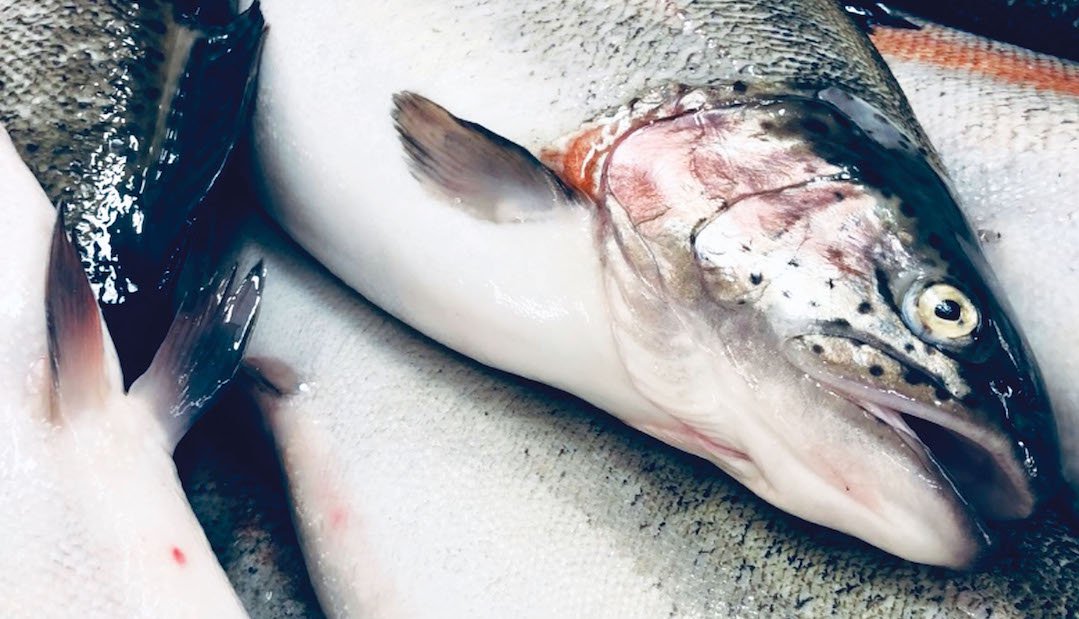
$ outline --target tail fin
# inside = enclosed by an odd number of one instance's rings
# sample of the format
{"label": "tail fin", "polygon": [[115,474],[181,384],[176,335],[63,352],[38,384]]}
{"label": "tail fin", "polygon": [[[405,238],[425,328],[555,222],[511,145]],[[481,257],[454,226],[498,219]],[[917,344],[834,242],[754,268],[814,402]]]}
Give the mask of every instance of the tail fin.
{"label": "tail fin", "polygon": [[[265,23],[257,1],[236,17],[224,1],[189,0],[186,14],[168,25],[171,48],[166,50],[161,95],[155,106],[160,110],[150,139],[141,153],[133,181],[137,196],[134,210],[118,213],[116,223],[110,223],[111,252],[106,256],[98,255],[92,260],[106,264],[117,282],[127,282],[121,302],[104,303],[103,309],[108,325],[124,325],[137,321],[145,327],[136,333],[128,329],[117,329],[113,340],[126,373],[132,377],[144,372],[167,326],[168,310],[173,307],[174,278],[183,263],[189,227],[202,200],[221,173],[249,119],[254,97]],[[101,253],[84,243],[83,252]]]}
{"label": "tail fin", "polygon": [[[175,86],[166,91],[161,106],[163,112],[148,154],[150,158],[143,180],[145,204],[155,204],[153,216],[146,219],[147,233],[141,236],[149,242],[175,241],[185,221],[217,178],[248,119],[253,100],[265,25],[258,1],[225,26],[201,28],[178,23],[175,46],[188,46],[186,62],[176,62],[165,82]],[[182,57],[184,49],[174,49],[169,55]]]}
{"label": "tail fin", "polygon": [[150,367],[132,386],[130,395],[144,399],[155,408],[167,434],[168,447],[173,448],[221,389],[237,371],[258,314],[265,278],[265,269],[261,261],[233,288],[237,269],[186,297]]}
{"label": "tail fin", "polygon": [[100,408],[111,391],[119,392],[122,388],[118,364],[105,332],[95,295],[86,277],[76,249],[67,234],[64,223],[65,209],[61,206],[53,234],[46,285],[46,309],[49,354],[53,381],[53,399],[50,414],[58,421],[64,414]]}

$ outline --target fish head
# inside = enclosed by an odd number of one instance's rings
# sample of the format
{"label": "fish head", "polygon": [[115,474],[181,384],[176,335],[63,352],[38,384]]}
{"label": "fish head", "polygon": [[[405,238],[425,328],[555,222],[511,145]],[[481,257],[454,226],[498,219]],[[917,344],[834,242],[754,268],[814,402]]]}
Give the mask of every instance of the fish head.
{"label": "fish head", "polygon": [[[795,98],[693,111],[648,123],[620,140],[606,160],[603,182],[613,244],[605,263],[630,265],[620,282],[619,302],[649,294],[663,298],[652,305],[676,316],[660,330],[691,329],[688,348],[724,362],[707,371],[737,374],[743,384],[712,386],[735,405],[698,398],[695,409],[672,397],[648,395],[666,411],[724,447],[707,455],[769,501],[799,516],[847,532],[898,555],[925,563],[967,568],[991,546],[984,521],[1026,518],[1053,486],[1058,465],[1052,416],[1038,369],[993,282],[976,239],[928,152],[866,110],[828,101]],[[680,365],[693,356],[682,349],[672,356],[656,344],[650,351]],[[633,318],[655,316],[637,303]]]}

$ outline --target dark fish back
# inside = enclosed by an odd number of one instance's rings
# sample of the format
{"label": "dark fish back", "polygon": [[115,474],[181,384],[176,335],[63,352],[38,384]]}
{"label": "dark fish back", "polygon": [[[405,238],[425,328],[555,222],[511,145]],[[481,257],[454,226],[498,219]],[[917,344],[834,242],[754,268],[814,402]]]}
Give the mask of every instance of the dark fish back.
{"label": "dark fish back", "polygon": [[[137,376],[147,366],[172,314],[172,284],[196,207],[220,171],[248,114],[263,26],[257,5],[240,17],[230,14],[225,0],[183,1],[184,14],[171,2],[0,0],[0,120],[52,201],[67,207],[67,224],[78,243],[82,261],[110,326],[124,325],[112,333],[127,376]],[[204,14],[213,25],[200,25],[192,20]]]}

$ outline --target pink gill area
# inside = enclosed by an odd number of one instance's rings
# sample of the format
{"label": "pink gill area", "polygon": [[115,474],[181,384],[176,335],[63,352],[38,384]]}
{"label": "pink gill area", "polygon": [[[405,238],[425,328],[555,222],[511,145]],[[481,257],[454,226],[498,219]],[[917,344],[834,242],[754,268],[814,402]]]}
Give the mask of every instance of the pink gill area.
{"label": "pink gill area", "polygon": [[777,138],[761,139],[769,134],[769,112],[738,108],[696,112],[656,122],[630,134],[612,151],[606,174],[609,189],[637,227],[669,216],[690,222],[710,217],[718,211],[745,197],[786,187],[838,172],[837,168],[820,158],[807,153],[794,142]]}
{"label": "pink gill area", "polygon": [[181,566],[185,565],[187,561],[185,553],[178,547],[174,546],[172,549],[171,554],[174,561],[177,565]]}

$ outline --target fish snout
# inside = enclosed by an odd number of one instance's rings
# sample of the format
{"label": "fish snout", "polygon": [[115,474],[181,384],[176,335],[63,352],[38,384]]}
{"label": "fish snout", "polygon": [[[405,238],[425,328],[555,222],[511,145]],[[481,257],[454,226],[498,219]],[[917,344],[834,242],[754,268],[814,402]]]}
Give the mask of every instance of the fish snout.
{"label": "fish snout", "polygon": [[[1037,429],[1016,427],[1014,411],[1047,405],[1043,398],[1033,397],[1028,385],[985,381],[993,397],[982,394],[978,384],[965,377],[961,382],[946,379],[884,347],[846,336],[813,334],[790,338],[786,348],[789,359],[823,388],[851,402],[867,413],[866,423],[879,422],[886,423],[907,448],[914,452],[925,475],[942,478],[952,490],[952,500],[970,510],[974,518],[996,520],[1012,520],[1030,517],[1039,501],[1053,490],[1052,476],[1041,469],[1042,462],[1056,462],[1052,441],[1026,438]],[[1031,418],[1025,412],[1019,419]]]}

